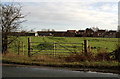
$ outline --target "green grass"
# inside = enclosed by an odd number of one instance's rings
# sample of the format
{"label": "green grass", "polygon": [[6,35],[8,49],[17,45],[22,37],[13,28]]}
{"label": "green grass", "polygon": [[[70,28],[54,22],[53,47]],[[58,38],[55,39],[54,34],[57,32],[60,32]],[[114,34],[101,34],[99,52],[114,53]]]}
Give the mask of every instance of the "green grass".
{"label": "green grass", "polygon": [[[118,38],[100,38],[84,37],[41,37],[43,36],[37,37],[31,36],[30,39],[31,37],[31,42],[43,42],[41,43],[32,43],[30,44],[34,46],[32,47],[31,45],[32,50],[35,51],[40,51],[39,54],[53,54],[53,52],[52,48],[55,48],[53,47],[54,45],[54,40],[56,43],[60,43],[58,44],[56,44],[56,49],[62,49],[60,50],[56,50],[56,53],[56,55],[69,55],[69,53],[77,51],[75,52],[82,52],[82,49],[81,44],[60,44],[61,43],[84,43],[84,40],[88,40],[88,44],[91,45],[92,49],[92,53],[96,54],[98,51],[98,49],[103,49],[107,51],[107,52],[111,52],[116,49],[116,45],[118,44]],[[27,55],[28,49],[28,36],[23,36],[19,37],[19,38],[21,42],[21,44],[23,41],[25,45],[24,49],[25,51],[25,55]],[[17,47],[13,45],[11,45],[9,51],[13,53],[17,53]],[[42,49],[50,49],[52,50],[40,50]],[[21,45],[20,50],[22,50],[22,44]],[[70,52],[68,53],[62,53],[63,52]],[[73,46],[71,47],[66,47],[68,46]],[[22,55],[22,51],[20,52]],[[57,53],[57,52],[61,52],[59,53]],[[46,44],[44,43],[47,42]],[[63,46],[65,47],[60,47]],[[68,51],[71,50],[73,51]],[[33,53],[35,52],[30,52]],[[43,48],[42,46],[43,44]],[[60,45],[62,46],[59,46]]]}

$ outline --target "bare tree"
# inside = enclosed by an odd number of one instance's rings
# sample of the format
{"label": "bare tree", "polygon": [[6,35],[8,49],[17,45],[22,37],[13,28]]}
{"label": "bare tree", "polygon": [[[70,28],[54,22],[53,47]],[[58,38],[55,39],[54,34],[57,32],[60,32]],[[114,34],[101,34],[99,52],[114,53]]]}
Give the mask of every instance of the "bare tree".
{"label": "bare tree", "polygon": [[[0,15],[1,23],[0,24],[2,31],[2,52],[3,54],[7,54],[8,50],[7,52],[8,48],[8,47],[13,41],[14,43],[15,39],[16,41],[19,33],[17,32],[20,28],[20,24],[26,20],[24,20],[22,19],[26,16],[22,15],[21,10],[22,8],[20,4],[10,3],[4,3],[6,4],[1,4],[0,6],[1,8],[0,9],[1,15],[0,13],[1,17]],[[13,33],[17,35],[15,36],[11,36]],[[9,37],[9,41],[8,39]]]}
{"label": "bare tree", "polygon": [[32,29],[28,32],[35,32],[34,29]]}
{"label": "bare tree", "polygon": [[52,32],[55,32],[54,28],[53,30],[52,28]]}
{"label": "bare tree", "polygon": [[91,29],[95,32],[99,30],[99,28],[97,27],[91,27]]}

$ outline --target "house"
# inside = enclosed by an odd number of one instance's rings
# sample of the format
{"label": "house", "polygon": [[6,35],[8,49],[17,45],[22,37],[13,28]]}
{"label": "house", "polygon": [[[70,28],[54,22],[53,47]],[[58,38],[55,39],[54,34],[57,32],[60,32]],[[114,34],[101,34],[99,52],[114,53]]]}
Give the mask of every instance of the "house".
{"label": "house", "polygon": [[64,36],[67,37],[75,37],[75,36],[77,32],[76,30],[67,30],[67,31]]}
{"label": "house", "polygon": [[104,36],[106,32],[106,30],[98,30],[97,32],[97,36],[100,37],[104,37]]}
{"label": "house", "polygon": [[116,31],[115,30],[111,30],[109,31],[110,35],[116,35]]}
{"label": "house", "polygon": [[39,36],[52,36],[52,33],[48,32],[45,32],[39,31],[37,32]]}
{"label": "house", "polygon": [[85,35],[85,30],[78,30],[77,34],[75,35],[78,37],[83,37],[84,33]]}
{"label": "house", "polygon": [[98,32],[94,32],[93,37],[98,37]]}
{"label": "house", "polygon": [[95,32],[90,28],[85,29],[87,30],[77,30],[79,31],[74,30],[60,31],[38,31],[38,34],[42,36],[49,36],[62,37],[107,37],[111,38],[118,37],[119,32],[118,34],[115,30],[105,31],[107,30],[98,30]]}
{"label": "house", "polygon": [[68,33],[76,33],[78,31],[74,30],[67,30]]}
{"label": "house", "polygon": [[65,31],[56,31],[58,32],[54,32],[53,35],[53,36],[58,37],[65,37],[65,33],[68,33]]}
{"label": "house", "polygon": [[106,32],[104,37],[110,38],[114,38],[117,37],[117,32],[113,30],[109,30],[111,31]]}
{"label": "house", "polygon": [[81,34],[81,35],[85,33],[85,30],[78,30],[77,34]]}
{"label": "house", "polygon": [[85,30],[86,36],[87,37],[93,37],[94,31],[92,29],[88,28]]}

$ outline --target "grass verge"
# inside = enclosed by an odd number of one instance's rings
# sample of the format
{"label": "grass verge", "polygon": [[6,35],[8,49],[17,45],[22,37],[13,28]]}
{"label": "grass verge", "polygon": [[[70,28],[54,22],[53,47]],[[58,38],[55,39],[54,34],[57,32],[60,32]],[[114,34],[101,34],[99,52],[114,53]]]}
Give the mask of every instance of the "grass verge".
{"label": "grass verge", "polygon": [[26,65],[39,66],[43,66],[56,67],[60,67],[75,68],[91,68],[95,69],[93,68],[102,69],[117,70],[118,70],[119,66],[118,67],[118,62],[116,61],[98,61],[94,62],[96,61],[91,61],[77,62],[67,62],[63,60],[65,59],[60,59],[52,57],[44,56],[39,56],[29,57],[25,56],[11,55],[7,55],[2,57],[2,61],[3,63],[12,64]]}

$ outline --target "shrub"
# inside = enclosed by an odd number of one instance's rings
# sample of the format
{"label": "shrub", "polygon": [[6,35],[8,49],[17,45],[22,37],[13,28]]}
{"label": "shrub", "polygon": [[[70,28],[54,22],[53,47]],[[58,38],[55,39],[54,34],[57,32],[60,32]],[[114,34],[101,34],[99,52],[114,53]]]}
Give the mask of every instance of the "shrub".
{"label": "shrub", "polygon": [[71,54],[70,56],[66,57],[65,56],[65,61],[70,62],[77,62],[82,61],[86,61],[86,57],[78,54]]}
{"label": "shrub", "polygon": [[114,56],[115,58],[113,59],[120,61],[120,45],[118,45],[120,44],[116,45],[116,50],[112,51],[114,52]]}
{"label": "shrub", "polygon": [[95,59],[96,61],[100,61],[107,60],[107,61],[110,60],[110,57],[105,49],[100,48],[99,50],[98,48],[98,53],[96,54]]}
{"label": "shrub", "polygon": [[70,62],[76,62],[87,61],[85,60],[90,61],[94,60],[94,57],[91,53],[90,51],[86,57],[84,54],[80,54],[76,53],[72,54],[69,56],[65,57],[65,61]]}

